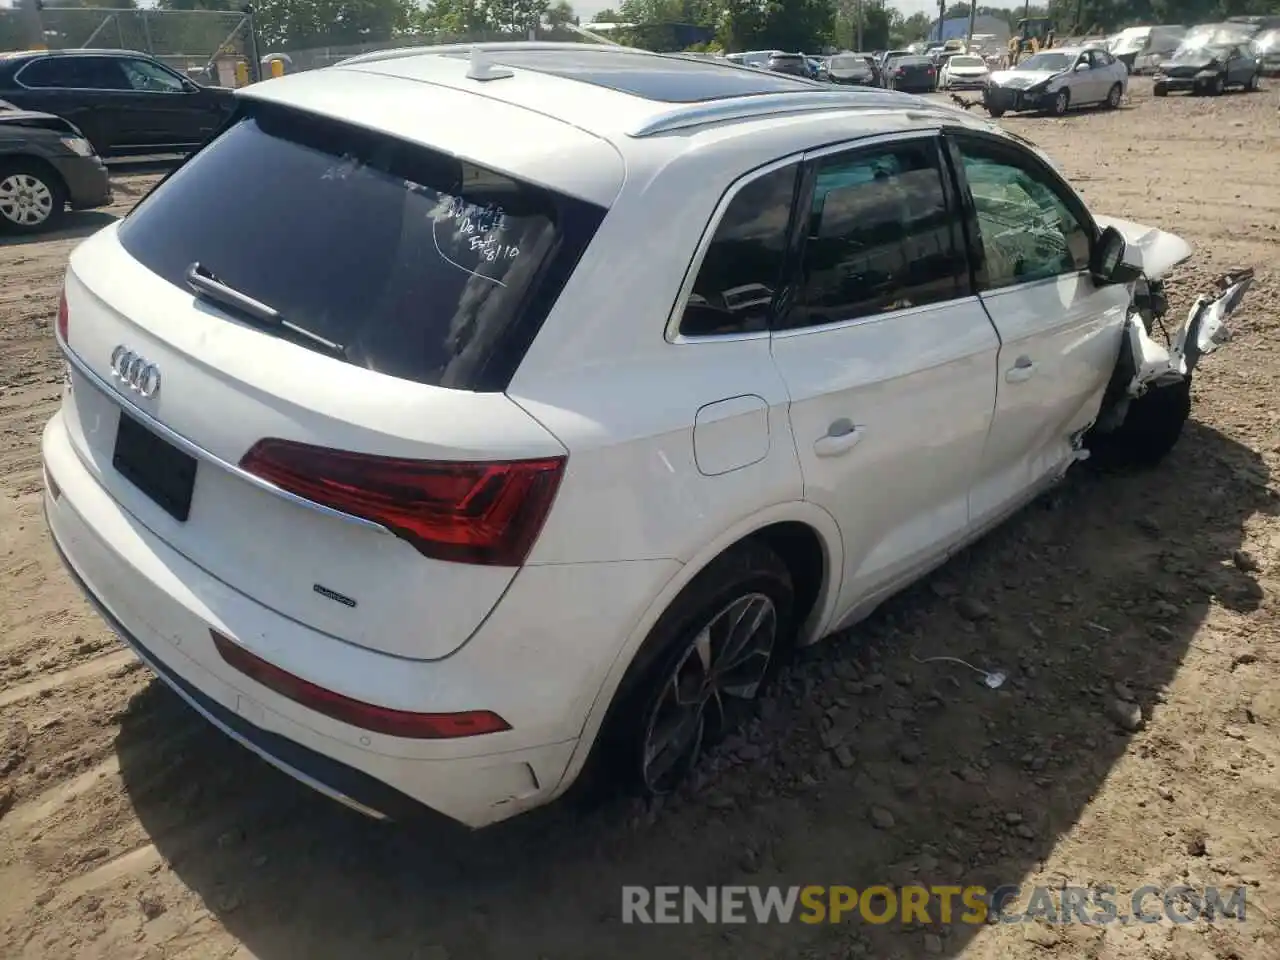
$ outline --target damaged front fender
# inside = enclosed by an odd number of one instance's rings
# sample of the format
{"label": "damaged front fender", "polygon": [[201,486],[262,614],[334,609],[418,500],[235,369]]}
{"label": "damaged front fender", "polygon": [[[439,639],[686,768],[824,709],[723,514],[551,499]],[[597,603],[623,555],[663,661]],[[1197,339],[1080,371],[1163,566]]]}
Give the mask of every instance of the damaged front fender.
{"label": "damaged front fender", "polygon": [[1152,387],[1178,381],[1190,375],[1202,356],[1212,352],[1231,337],[1226,321],[1238,307],[1254,280],[1254,271],[1251,267],[1225,273],[1216,280],[1216,292],[1200,296],[1191,307],[1184,323],[1166,348],[1151,337],[1141,311],[1131,311],[1126,322],[1126,334],[1133,372],[1126,391],[1130,398],[1139,397]]}
{"label": "damaged front fender", "polygon": [[1100,228],[1112,227],[1119,231],[1125,240],[1128,254],[1136,266],[1140,267],[1148,279],[1153,281],[1161,279],[1174,267],[1189,259],[1193,254],[1193,247],[1181,237],[1153,227],[1120,218],[1098,215],[1095,219]]}

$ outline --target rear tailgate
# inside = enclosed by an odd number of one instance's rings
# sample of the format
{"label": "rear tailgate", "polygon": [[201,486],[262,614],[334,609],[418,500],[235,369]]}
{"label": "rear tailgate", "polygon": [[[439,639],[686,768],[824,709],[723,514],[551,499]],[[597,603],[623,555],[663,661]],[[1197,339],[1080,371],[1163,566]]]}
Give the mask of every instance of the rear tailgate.
{"label": "rear tailgate", "polygon": [[[472,495],[465,505],[484,524],[489,477],[463,489],[454,473],[462,462],[532,461],[553,466],[565,453],[560,443],[497,388],[477,388],[494,373],[493,355],[515,351],[539,311],[545,311],[604,211],[442,155],[325,121],[290,116],[245,118],[187,164],[123,222],[103,230],[73,252],[65,290],[73,389],[65,414],[72,442],[96,478],[141,524],[222,581],[291,619],[362,646],[420,660],[445,656],[464,643],[498,601],[523,560],[509,552],[476,559],[467,543],[423,542],[439,533],[439,516],[407,517],[397,497],[419,496],[420,463],[449,472],[426,476],[434,496]],[[285,319],[348,348],[345,358],[197,293],[184,279],[185,265],[197,262],[229,286],[278,309]],[[238,465],[264,437],[293,443],[271,471]],[[371,494],[364,484],[370,475],[381,485]]]}

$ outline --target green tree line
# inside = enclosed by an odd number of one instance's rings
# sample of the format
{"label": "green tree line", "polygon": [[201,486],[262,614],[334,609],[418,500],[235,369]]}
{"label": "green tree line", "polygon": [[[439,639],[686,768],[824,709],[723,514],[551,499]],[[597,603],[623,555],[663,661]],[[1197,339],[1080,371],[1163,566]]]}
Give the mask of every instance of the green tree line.
{"label": "green tree line", "polygon": [[[614,35],[622,41],[661,51],[681,48],[674,24],[704,27],[715,37],[711,47],[729,50],[769,48],[814,51],[827,47],[854,48],[860,24],[863,48],[881,49],[927,38],[936,14],[917,13],[907,18],[882,0],[623,0],[618,7],[597,14],[595,21],[645,24],[645,28]],[[256,0],[256,19],[262,52],[384,42],[417,35],[441,40],[525,36],[535,28],[540,36],[577,18],[565,0]],[[103,32],[97,41],[106,46],[153,47],[157,53],[215,51],[242,4],[236,0],[159,0],[160,10],[225,10],[228,17],[150,17],[145,25],[132,0],[46,0],[45,27],[60,30],[66,39],[52,38],[55,45],[78,46],[103,20],[95,8],[120,8],[119,26]],[[1280,14],[1280,0],[1049,0],[1048,5],[1015,4],[1009,7],[978,6],[977,14],[1002,18],[1012,25],[1024,15],[1051,17],[1059,36],[1089,31],[1110,32],[1131,24],[1178,23],[1190,25],[1242,14]],[[0,50],[25,47],[21,18],[16,11],[0,11]],[[968,17],[969,5],[958,3],[946,7],[944,18]]]}

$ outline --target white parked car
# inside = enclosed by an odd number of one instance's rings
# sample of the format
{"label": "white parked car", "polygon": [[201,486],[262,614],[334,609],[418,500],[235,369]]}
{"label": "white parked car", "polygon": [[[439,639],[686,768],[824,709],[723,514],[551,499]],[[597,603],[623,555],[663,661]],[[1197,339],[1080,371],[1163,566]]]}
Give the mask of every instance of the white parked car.
{"label": "white parked car", "polygon": [[939,77],[939,87],[946,90],[980,89],[986,86],[990,71],[984,58],[974,54],[956,54],[946,59],[942,66]]}
{"label": "white parked car", "polygon": [[648,795],[671,791],[713,737],[733,724],[789,649],[841,630],[1013,513],[1088,454],[1150,465],[1173,447],[1189,411],[1191,367],[1216,341],[1249,276],[1202,304],[1166,349],[1146,333],[1163,306],[1159,277],[1192,251],[1172,234],[1096,215],[1036,148],[954,108],[893,92],[833,89],[754,69],[607,47],[524,43],[397,50],[242,88],[238,119],[133,209],[72,252],[56,328],[69,379],[42,441],[48,528],[71,573],[136,654],[214,725],[300,780],[372,816],[406,816],[428,807],[475,828],[545,803],[597,771]]}
{"label": "white parked car", "polygon": [[1119,106],[1127,91],[1129,73],[1125,66],[1109,52],[1099,46],[1054,48],[1038,52],[1010,69],[992,72],[984,94],[984,104],[991,116],[998,117],[1009,111],[1047,110],[1061,116],[1074,107],[1102,104],[1114,109]]}

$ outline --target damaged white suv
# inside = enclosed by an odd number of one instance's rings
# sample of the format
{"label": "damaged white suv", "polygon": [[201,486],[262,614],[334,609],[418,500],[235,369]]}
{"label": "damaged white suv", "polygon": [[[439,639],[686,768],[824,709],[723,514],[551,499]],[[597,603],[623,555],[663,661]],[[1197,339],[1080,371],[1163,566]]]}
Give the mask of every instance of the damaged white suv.
{"label": "damaged white suv", "polygon": [[476,828],[556,798],[591,768],[648,794],[668,792],[789,649],[845,627],[1025,504],[1089,452],[1150,464],[1171,449],[1188,414],[1192,369],[1251,280],[1243,273],[1196,307],[1168,348],[1147,335],[1164,305],[1158,278],[1191,251],[1172,235],[1094,215],[1039,152],[995,127],[938,104],[887,91],[842,89],[719,62],[584,45],[518,44],[394,51],[249,87],[228,127],[135,208],[73,251],[56,331],[70,371],[62,405],[43,437],[48,527],[69,568],[124,640],[193,707],[234,738],[316,789],[374,816],[401,816],[429,808]]}

